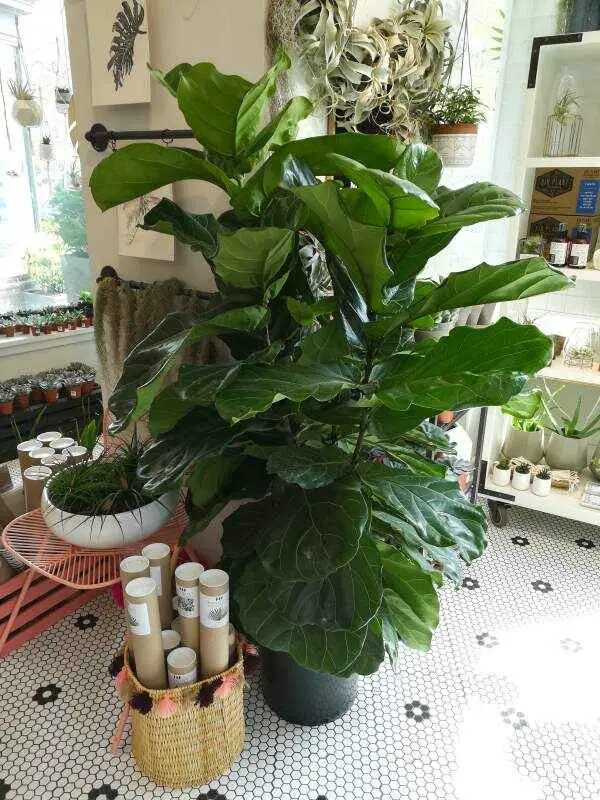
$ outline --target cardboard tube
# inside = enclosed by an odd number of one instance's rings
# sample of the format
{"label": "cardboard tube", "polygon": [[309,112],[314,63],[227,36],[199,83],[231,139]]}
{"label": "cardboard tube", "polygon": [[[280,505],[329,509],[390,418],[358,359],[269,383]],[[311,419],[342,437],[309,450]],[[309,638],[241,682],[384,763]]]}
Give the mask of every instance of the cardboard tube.
{"label": "cardboard tube", "polygon": [[135,657],[136,671],[139,682],[146,688],[155,689],[166,688],[167,680],[157,595],[155,582],[150,577],[139,577],[130,581],[125,588],[125,604],[129,633],[129,641]]}
{"label": "cardboard tube", "polygon": [[41,466],[31,466],[24,471],[23,476],[23,482],[25,493],[25,498],[26,510],[29,511],[40,508],[42,495],[45,484],[51,476],[52,472],[50,468]]}
{"label": "cardboard tube", "polygon": [[37,439],[23,441],[17,445],[17,453],[22,474],[28,467],[35,465],[34,464],[30,457],[30,452],[40,449],[40,444]]}
{"label": "cardboard tube", "polygon": [[125,594],[125,589],[129,582],[140,577],[150,577],[150,566],[149,561],[146,557],[139,555],[134,555],[122,559],[120,563],[120,575],[123,591]]}
{"label": "cardboard tube", "polygon": [[228,635],[229,657],[229,667],[237,661],[237,634],[235,629],[233,625],[229,622],[228,629]]}
{"label": "cardboard tube", "polygon": [[76,464],[86,460],[88,456],[88,449],[82,446],[77,445],[72,447],[68,448],[67,453],[69,457],[71,463]]}
{"label": "cardboard tube", "polygon": [[55,454],[55,452],[52,448],[40,446],[37,450],[33,450],[29,453],[29,457],[32,463],[32,466],[42,466],[42,461],[46,458]]}
{"label": "cardboard tube", "polygon": [[68,461],[68,457],[63,454],[56,453],[55,455],[51,455],[46,457],[41,460],[41,466],[47,467],[51,469],[53,474],[55,474],[66,466]]}
{"label": "cardboard tube", "polygon": [[157,542],[148,545],[142,549],[141,554],[150,560],[150,575],[155,581],[157,585],[159,608],[162,630],[167,629],[171,626],[172,616],[172,610],[171,589],[172,583],[170,559],[171,559],[171,550],[169,545]]}
{"label": "cardboard tube", "polygon": [[178,566],[175,571],[175,581],[177,594],[179,598],[179,631],[184,645],[197,651],[199,645],[200,634],[199,625],[199,593],[198,578],[204,572],[204,567],[196,562],[186,562]]}
{"label": "cardboard tube", "polygon": [[74,439],[67,437],[62,437],[51,441],[49,446],[53,448],[57,454],[61,453],[66,453],[67,450],[75,445],[76,443]]}
{"label": "cardboard tube", "polygon": [[174,650],[180,646],[181,638],[178,632],[172,629],[162,630],[161,637],[162,635],[163,650],[166,657]]}
{"label": "cardboard tube", "polygon": [[170,688],[194,684],[197,680],[197,659],[196,652],[192,649],[188,647],[179,647],[171,652],[167,657],[168,681]]}
{"label": "cardboard tube", "polygon": [[172,598],[172,609],[175,614],[177,614],[178,610],[178,606],[179,600],[178,596],[175,594]]}
{"label": "cardboard tube", "polygon": [[178,615],[173,618],[172,625],[172,629],[179,634],[181,639],[181,619]]}
{"label": "cardboard tube", "polygon": [[62,435],[60,431],[50,431],[48,432],[44,432],[40,434],[36,437],[41,447],[45,446],[49,446],[53,440],[61,438]]}
{"label": "cardboard tube", "polygon": [[201,673],[203,678],[213,676],[227,669],[229,665],[229,577],[226,572],[216,569],[204,571],[199,577],[200,599],[200,651]]}

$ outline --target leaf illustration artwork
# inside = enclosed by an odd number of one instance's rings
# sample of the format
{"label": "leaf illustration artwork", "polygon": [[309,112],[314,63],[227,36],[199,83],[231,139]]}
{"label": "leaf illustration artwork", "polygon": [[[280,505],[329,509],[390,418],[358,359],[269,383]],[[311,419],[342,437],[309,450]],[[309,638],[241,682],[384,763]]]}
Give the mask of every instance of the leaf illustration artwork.
{"label": "leaf illustration artwork", "polygon": [[215,622],[219,622],[227,616],[228,612],[227,608],[223,606],[215,606],[209,613],[209,618]]}
{"label": "leaf illustration artwork", "polygon": [[118,12],[112,28],[114,35],[111,42],[110,51],[110,58],[107,64],[107,70],[113,73],[116,91],[123,87],[125,78],[131,73],[134,65],[134,53],[135,41],[138,35],[144,35],[148,32],[141,27],[145,16],[145,9],[138,0],[133,0],[132,5],[126,0],[121,3],[122,10]]}
{"label": "leaf illustration artwork", "polygon": [[123,209],[125,216],[125,222],[123,236],[128,246],[133,245],[140,226],[144,221],[146,214],[160,202],[162,197],[154,195],[144,195],[139,198],[123,204]]}

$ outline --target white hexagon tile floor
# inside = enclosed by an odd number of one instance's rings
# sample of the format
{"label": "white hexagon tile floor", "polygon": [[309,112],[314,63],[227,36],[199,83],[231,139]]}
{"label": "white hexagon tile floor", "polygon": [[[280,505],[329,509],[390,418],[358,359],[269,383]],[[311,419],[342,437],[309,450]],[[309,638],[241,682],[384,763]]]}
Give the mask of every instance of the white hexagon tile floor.
{"label": "white hexagon tile floor", "polygon": [[362,680],[358,700],[346,717],[321,728],[302,728],[281,722],[264,704],[256,676],[247,690],[247,745],[231,772],[207,787],[179,790],[162,789],[137,773],[126,742],[119,756],[111,756],[107,747],[120,706],[106,667],[123,638],[122,616],[109,595],[99,598],[0,662],[1,699],[0,800],[149,800],[154,797],[199,800],[502,800],[594,800],[600,798],[600,695],[597,678],[600,655],[600,529],[530,512],[513,510],[505,529],[490,528],[490,545],[484,557],[469,568],[460,590],[443,590],[441,625],[429,654],[404,651],[399,674],[384,666],[377,675]]}

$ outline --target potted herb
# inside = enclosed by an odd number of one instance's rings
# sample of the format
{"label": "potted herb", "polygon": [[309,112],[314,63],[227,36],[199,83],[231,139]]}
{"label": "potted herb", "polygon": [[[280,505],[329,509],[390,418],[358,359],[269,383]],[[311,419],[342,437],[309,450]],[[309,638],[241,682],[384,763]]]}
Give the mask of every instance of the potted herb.
{"label": "potted herb", "polygon": [[511,424],[507,431],[503,445],[503,450],[509,458],[522,458],[533,463],[538,463],[544,455],[544,430],[542,420],[542,393],[540,389],[534,389],[514,397],[502,407],[502,412],[511,418]]}
{"label": "potted herb", "polygon": [[503,451],[498,460],[495,462],[493,470],[493,482],[499,486],[505,486],[510,483],[511,475],[511,461]]}
{"label": "potted herb", "polygon": [[531,479],[531,467],[530,463],[523,459],[515,464],[511,480],[511,484],[514,489],[524,491],[530,489]]}
{"label": "potted herb", "polygon": [[169,520],[178,501],[178,492],[150,493],[144,490],[142,481],[136,473],[144,448],[122,446],[114,454],[102,456],[96,460],[90,458],[58,472],[49,482],[44,490],[41,508],[45,523],[57,537],[75,545],[96,549],[110,549],[134,543],[146,538],[162,528]]}
{"label": "potted herb", "polygon": [[8,82],[10,92],[14,98],[12,113],[13,118],[24,128],[35,127],[39,126],[42,120],[42,110],[40,105],[35,99],[26,82],[16,79]]}
{"label": "potted herb", "polygon": [[39,156],[42,161],[51,161],[54,156],[54,149],[49,135],[44,135],[41,140],[39,150]]}
{"label": "potted herb", "polygon": [[[297,124],[313,108],[305,98],[295,97],[262,132],[259,122],[278,73],[290,64],[284,55],[256,85],[218,72],[213,65],[180,65],[166,75],[153,71],[178,101],[203,150],[133,143],[109,155],[94,168],[90,183],[95,202],[105,211],[185,176],[219,185],[233,206],[219,221],[210,214],[194,215],[165,198],[145,216],[142,228],[176,235],[207,257],[219,288],[201,313],[171,313],[130,352],[110,402],[113,435],[147,414],[155,442],[143,453],[137,470],[146,492],[186,488],[190,523],[183,540],[203,530],[235,498],[252,500],[232,512],[224,522],[222,567],[231,574],[232,606],[239,628],[263,649],[263,688],[268,704],[288,720],[315,725],[344,714],[355,696],[357,675],[375,673],[387,653],[395,664],[400,644],[427,650],[438,619],[437,587],[444,577],[459,583],[461,562],[476,559],[486,546],[483,510],[470,504],[444,463],[434,462],[427,453],[453,451],[446,435],[428,419],[445,410],[506,403],[549,359],[553,342],[539,331],[504,318],[484,329],[456,328],[438,341],[413,342],[415,321],[468,305],[515,300],[527,293],[563,290],[570,280],[538,258],[494,267],[484,264],[424,288],[418,274],[465,224],[521,213],[524,204],[512,193],[487,183],[450,191],[438,185],[442,166],[437,152],[422,145],[408,145],[394,137],[350,133],[294,140]],[[231,355],[228,363],[179,365],[183,351],[206,337],[218,337]],[[308,236],[317,253],[309,262],[302,259]],[[333,174],[345,180],[320,181]]]}
{"label": "potted herb", "polygon": [[53,403],[58,401],[60,392],[63,385],[62,379],[55,374],[46,373],[46,376],[39,381],[39,385],[44,395],[44,399],[46,403]]}
{"label": "potted herb", "polygon": [[9,386],[3,383],[0,387],[0,415],[10,415],[13,413],[14,405],[14,390]]}
{"label": "potted herb", "polygon": [[546,393],[543,398],[545,418],[544,425],[549,434],[546,444],[546,460],[553,469],[566,469],[577,471],[584,470],[588,463],[588,447],[590,443],[590,438],[600,432],[600,398],[598,398],[588,414],[582,415],[582,408],[583,398],[581,394],[578,398],[574,410],[571,414],[559,404],[557,398],[564,386],[553,393]]}
{"label": "potted herb", "polygon": [[63,381],[69,398],[73,399],[77,399],[82,396],[83,379],[80,373],[73,371],[65,371],[63,374]]}
{"label": "potted herb", "polygon": [[538,468],[533,477],[532,492],[537,496],[544,497],[550,495],[552,480],[552,472],[548,466],[543,466]]}
{"label": "potted herb", "polygon": [[484,106],[479,97],[479,92],[468,86],[461,85],[457,87],[445,87],[431,113],[433,124],[431,128],[431,145],[440,155],[445,167],[470,166],[474,160],[479,122],[485,121]]}
{"label": "potted herb", "polygon": [[13,388],[15,395],[15,407],[20,410],[24,410],[28,408],[30,403],[30,399],[31,383],[21,376],[13,384]]}

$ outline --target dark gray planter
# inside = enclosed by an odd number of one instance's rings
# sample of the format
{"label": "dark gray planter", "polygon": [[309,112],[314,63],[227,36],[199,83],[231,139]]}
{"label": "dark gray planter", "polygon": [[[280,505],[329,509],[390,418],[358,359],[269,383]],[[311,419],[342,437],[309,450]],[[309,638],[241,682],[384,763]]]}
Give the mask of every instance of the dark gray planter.
{"label": "dark gray planter", "polygon": [[278,716],[291,723],[308,726],[322,725],[340,717],[348,711],[356,697],[358,679],[356,675],[346,678],[342,678],[318,672],[301,667],[287,654],[262,648],[261,652],[263,665],[263,691],[267,704]]}

